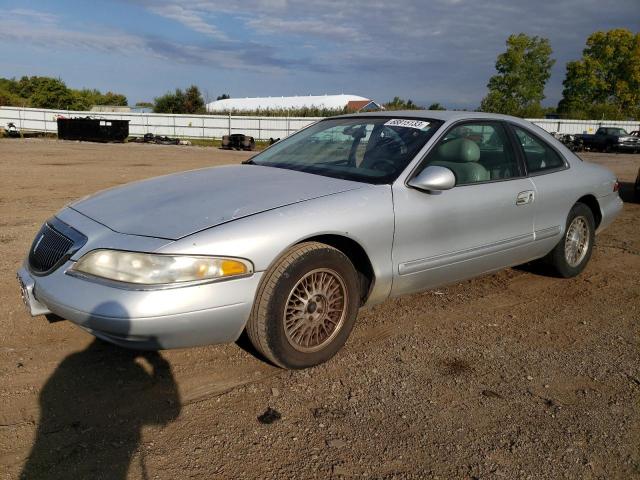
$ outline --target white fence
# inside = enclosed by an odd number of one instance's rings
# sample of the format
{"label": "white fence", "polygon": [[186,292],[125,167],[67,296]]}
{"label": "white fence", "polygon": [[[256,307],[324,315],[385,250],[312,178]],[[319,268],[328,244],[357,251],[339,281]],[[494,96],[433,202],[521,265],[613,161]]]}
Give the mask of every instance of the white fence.
{"label": "white fence", "polygon": [[[129,120],[130,136],[141,136],[147,133],[166,136],[186,138],[220,138],[225,134],[240,133],[247,134],[259,139],[282,138],[320,119],[311,117],[260,117],[217,115],[185,115],[142,113],[116,113],[37,109],[14,107],[0,107],[0,128],[9,122],[15,123],[21,130],[42,132],[57,133],[57,117],[90,117],[108,120]],[[623,127],[628,131],[640,130],[640,122],[554,119],[529,119],[534,123],[551,133],[593,133],[601,126]]]}
{"label": "white fence", "polygon": [[129,120],[129,132],[131,136],[142,136],[148,132],[157,135],[186,138],[220,138],[224,135],[238,133],[250,135],[258,139],[282,138],[320,119],[319,118],[269,117],[257,117],[218,115],[178,115],[170,114],[91,112],[10,107],[0,107],[0,128],[12,121],[20,130],[50,133],[57,133],[57,120],[59,116],[70,118],[87,116],[107,120]]}
{"label": "white fence", "polygon": [[596,120],[581,120],[559,119],[527,119],[550,133],[572,134],[593,133],[601,126],[624,128],[628,132],[636,130],[640,130],[640,122],[636,121],[618,121]]}

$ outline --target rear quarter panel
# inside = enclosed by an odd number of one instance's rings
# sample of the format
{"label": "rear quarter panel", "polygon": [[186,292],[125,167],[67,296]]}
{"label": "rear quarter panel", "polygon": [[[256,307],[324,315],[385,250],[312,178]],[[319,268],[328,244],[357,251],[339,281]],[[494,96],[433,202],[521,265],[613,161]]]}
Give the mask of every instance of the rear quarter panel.
{"label": "rear quarter panel", "polygon": [[[536,189],[536,207],[534,225],[534,230],[538,231],[555,227],[559,227],[559,234],[564,233],[568,214],[573,205],[582,197],[590,194],[598,200],[604,221],[605,217],[602,205],[606,202],[607,197],[614,195],[613,188],[616,181],[615,175],[606,168],[583,161],[567,149],[557,147],[569,162],[570,168],[565,170],[531,177]],[[559,235],[549,239],[547,247],[551,250],[560,237]]]}

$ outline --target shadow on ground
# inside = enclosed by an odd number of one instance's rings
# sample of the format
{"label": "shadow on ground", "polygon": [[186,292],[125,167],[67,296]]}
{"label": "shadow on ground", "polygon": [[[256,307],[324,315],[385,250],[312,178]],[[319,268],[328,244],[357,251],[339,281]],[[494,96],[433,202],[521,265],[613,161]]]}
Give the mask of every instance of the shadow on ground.
{"label": "shadow on ground", "polygon": [[148,425],[165,425],[177,418],[181,409],[179,393],[169,364],[158,351],[134,351],[116,347],[96,339],[85,350],[71,354],[61,362],[39,393],[40,417],[35,441],[20,478],[25,479],[126,479],[133,456],[137,450],[142,478],[148,478],[145,462],[145,451],[140,444],[142,427]]}
{"label": "shadow on ground", "polygon": [[628,182],[620,182],[619,194],[622,200],[626,203],[640,203],[640,194],[635,193],[635,187],[634,183]]}

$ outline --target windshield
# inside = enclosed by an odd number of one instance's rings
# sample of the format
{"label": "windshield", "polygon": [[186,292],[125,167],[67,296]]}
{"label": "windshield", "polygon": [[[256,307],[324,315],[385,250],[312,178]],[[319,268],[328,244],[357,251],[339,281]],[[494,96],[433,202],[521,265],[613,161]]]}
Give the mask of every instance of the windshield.
{"label": "windshield", "polygon": [[390,118],[360,117],[358,118],[341,118],[324,120],[274,145],[262,153],[254,157],[250,163],[261,165],[302,171],[327,176],[371,183],[390,183],[400,174],[443,122],[432,120]]}
{"label": "windshield", "polygon": [[619,136],[624,136],[628,135],[628,134],[625,129],[621,128],[607,128],[609,129],[605,129],[605,133],[610,135]]}

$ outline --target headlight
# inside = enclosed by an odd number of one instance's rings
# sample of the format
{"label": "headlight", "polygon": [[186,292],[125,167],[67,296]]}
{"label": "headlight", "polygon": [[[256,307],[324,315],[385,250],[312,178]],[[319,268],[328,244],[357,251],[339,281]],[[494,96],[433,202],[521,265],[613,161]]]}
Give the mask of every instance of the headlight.
{"label": "headlight", "polygon": [[152,254],[101,249],[92,251],[86,254],[71,268],[71,272],[77,272],[116,281],[136,284],[153,285],[221,279],[254,273],[251,262],[242,259],[202,256],[174,255]]}

